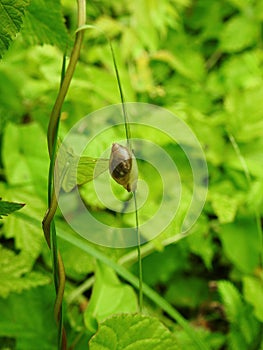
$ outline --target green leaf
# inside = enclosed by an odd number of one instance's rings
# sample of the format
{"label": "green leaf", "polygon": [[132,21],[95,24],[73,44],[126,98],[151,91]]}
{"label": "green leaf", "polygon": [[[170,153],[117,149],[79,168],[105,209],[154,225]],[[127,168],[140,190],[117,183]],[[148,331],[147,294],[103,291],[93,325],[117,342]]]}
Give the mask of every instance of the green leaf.
{"label": "green leaf", "polygon": [[[154,11],[154,7],[151,8],[151,3],[144,0],[143,1],[135,0],[134,2],[130,3],[130,5],[133,15],[133,21],[132,25],[136,27],[137,34],[139,35],[141,41],[145,46],[147,48],[151,51],[155,51],[157,47],[157,43],[158,37],[155,25],[151,18],[151,15]],[[155,3],[156,5],[159,3]]]}
{"label": "green leaf", "polygon": [[96,320],[100,322],[104,319],[115,313],[136,312],[137,310],[137,298],[135,293],[131,287],[127,285],[121,283],[118,279],[114,271],[110,268],[105,265],[98,262],[96,273],[96,277],[91,299],[88,307],[85,313],[85,322],[88,328],[92,331],[96,331]]}
{"label": "green leaf", "polygon": [[100,36],[103,34],[101,33],[106,33],[109,38],[111,38],[120,34],[123,30],[123,26],[121,22],[106,15],[102,14],[96,21],[94,24],[94,29],[96,30],[89,32],[89,36],[92,37]]}
{"label": "green leaf", "polygon": [[192,80],[201,80],[204,75],[204,63],[201,55],[197,52],[189,49],[187,43],[185,43],[185,49],[180,48],[174,55],[171,51],[162,50],[154,54],[153,57],[155,59],[168,64],[172,68],[177,71],[184,77],[188,78]]}
{"label": "green leaf", "polygon": [[205,302],[208,298],[208,290],[207,281],[203,280],[200,278],[193,277],[189,277],[177,275],[174,278],[172,282],[170,281],[167,291],[165,295],[166,300],[173,304],[172,305],[189,308],[197,308],[201,304]]}
{"label": "green leaf", "polygon": [[92,91],[99,95],[99,97],[105,100],[109,103],[119,103],[120,101],[119,96],[117,92],[116,85],[113,74],[103,69],[98,69],[97,67],[93,66],[92,67],[88,67],[84,69],[82,75],[82,79],[85,79],[85,85],[87,84],[87,80],[88,80],[90,76],[96,77],[97,78],[91,81],[92,86],[91,87],[91,91]]}
{"label": "green leaf", "polygon": [[0,59],[2,58],[4,53],[8,49],[11,42],[14,38],[16,34],[20,31],[23,19],[24,13],[26,8],[29,4],[29,0],[0,0],[0,21],[1,25],[0,30]]}
{"label": "green leaf", "polygon": [[[211,349],[221,349],[223,346],[225,342],[225,335],[218,332],[216,332],[210,333],[208,329],[203,327],[198,327],[198,334],[203,340],[205,342],[210,345]],[[178,346],[179,349],[196,350],[196,345],[191,342],[187,335],[181,328],[179,325],[174,325],[173,332],[175,334]]]}
{"label": "green leaf", "polygon": [[26,291],[21,294],[12,294],[6,299],[0,298],[0,307],[1,311],[0,324],[0,336],[16,338],[16,349],[23,350],[39,350],[53,350],[57,349],[56,343],[57,327],[54,320],[53,311],[54,295],[53,286],[47,286],[43,287],[39,287],[30,291]]}
{"label": "green leaf", "polygon": [[[153,286],[160,284],[167,284],[174,274],[183,269],[187,269],[189,267],[188,256],[188,249],[187,244],[183,243],[181,244],[169,245],[159,252],[155,251],[151,254],[145,257],[142,262],[143,265],[144,283]],[[135,275],[138,270],[138,265],[136,264],[132,269]]]}
{"label": "green leaf", "polygon": [[259,25],[254,19],[250,19],[244,16],[239,15],[230,19],[225,25],[222,32],[221,37],[221,47],[223,51],[232,53],[233,52],[237,52],[242,50],[246,48],[251,45],[255,44],[257,38],[259,34]]}
{"label": "green leaf", "polygon": [[218,290],[225,306],[225,309],[226,315],[229,321],[233,323],[238,321],[238,318],[243,307],[243,301],[242,301],[240,293],[232,283],[228,281],[219,281],[218,284]]}
{"label": "green leaf", "polygon": [[98,159],[82,156],[84,157],[80,157],[77,168],[77,183],[78,185],[82,185],[92,180],[99,175],[107,170],[108,170],[109,164],[109,160],[107,159]]}
{"label": "green leaf", "polygon": [[[247,89],[249,90],[245,90],[245,94],[253,94],[253,89],[250,93],[249,89],[256,87],[261,87],[262,81],[259,74],[260,68],[260,60],[258,51],[256,49],[247,51],[246,51],[237,55],[232,55],[226,60],[224,62],[220,70],[220,74],[216,76],[221,79],[221,83],[223,80],[226,89],[234,92],[238,87]],[[255,101],[250,101],[253,100],[253,96],[249,96],[247,99],[249,104],[246,109],[251,110],[252,106],[252,113],[258,112],[254,105],[253,105]],[[243,102],[239,99],[242,107],[236,102],[237,109],[238,107],[242,113],[246,114],[246,112],[243,108]]]}
{"label": "green leaf", "polygon": [[99,329],[96,335],[90,340],[90,350],[124,350],[128,349],[135,350],[168,350],[177,350],[176,339],[161,322],[154,318],[136,314],[134,315],[124,314],[122,315],[117,315],[106,320],[106,321],[99,325]]}
{"label": "green leaf", "polygon": [[[93,258],[92,258],[82,250],[66,241],[65,241],[58,237],[58,245],[63,261],[67,276],[69,278],[75,281],[82,281],[86,278],[87,274],[89,274],[94,271],[95,262]],[[42,252],[42,256],[45,260],[45,264],[51,268],[52,266],[50,256],[50,250],[46,244]],[[56,222],[56,227],[57,231],[61,230],[65,231],[69,231],[69,227],[65,221],[59,220],[57,217]],[[71,233],[74,234],[74,232]]]}
{"label": "green leaf", "polygon": [[20,70],[11,63],[9,67],[2,65],[2,69],[0,69],[0,119],[1,120],[0,125],[0,134],[2,134],[4,130],[6,124],[10,121],[20,121],[21,117],[25,112],[25,109],[21,102],[21,94],[19,88],[19,84],[16,80],[17,74],[14,78],[13,71],[15,70]]}
{"label": "green leaf", "polygon": [[7,216],[9,214],[22,208],[25,204],[10,202],[6,201],[2,201],[2,198],[0,198],[0,219],[2,219],[2,215]]}
{"label": "green leaf", "polygon": [[251,311],[251,308],[246,304],[244,302],[241,295],[237,289],[231,282],[227,281],[218,281],[218,289],[222,300],[225,307],[225,312],[228,319],[230,323],[230,331],[228,335],[229,348],[235,350],[244,350],[248,349],[255,340],[260,332],[260,324],[256,319]]}
{"label": "green leaf", "polygon": [[85,156],[78,157],[78,156],[74,154],[72,150],[66,148],[66,147],[63,143],[60,147],[59,152],[57,159],[59,168],[59,175],[63,190],[66,192],[70,192],[72,189],[78,185],[83,185],[91,181],[102,173],[108,170],[109,160],[107,159],[94,158]]}
{"label": "green leaf", "polygon": [[[261,102],[263,97],[262,81],[259,86],[252,87],[243,91],[236,88],[232,93],[228,93],[225,100],[225,109],[227,110],[228,116],[232,116],[232,118],[228,120],[228,128],[235,138],[238,143],[246,142],[246,143],[250,142],[250,145],[246,144],[245,146],[245,150],[251,146],[253,147],[257,141],[262,141],[263,125],[262,116],[257,106]],[[263,157],[261,148],[257,151],[261,152],[261,157]]]}
{"label": "green leaf", "polygon": [[253,212],[257,211],[260,212],[260,210],[263,206],[263,184],[262,180],[260,181],[256,181],[252,183],[250,192],[249,193],[247,198],[247,202],[248,206]]}
{"label": "green leaf", "polygon": [[216,215],[217,215],[219,222],[223,224],[233,222],[235,218],[240,200],[237,195],[230,196],[226,194],[216,193],[211,192],[211,200],[212,206]]}
{"label": "green leaf", "polygon": [[27,15],[25,19],[25,27],[23,31],[23,34],[30,45],[38,44],[42,45],[47,44],[55,45],[60,48],[63,52],[66,50],[69,40],[62,14],[62,9],[59,0],[31,0]]}
{"label": "green leaf", "polygon": [[[7,217],[4,222],[4,236],[7,238],[15,238],[15,248],[22,251],[25,256],[27,257],[29,265],[33,264],[35,260],[41,252],[44,240],[41,224],[46,208],[45,205],[35,193],[32,186],[17,187],[5,188],[1,182],[0,185],[0,192],[4,193],[6,198],[12,201],[16,201],[23,202],[27,204],[24,208],[23,213],[16,213]],[[37,227],[35,224],[32,220],[37,222]]]}
{"label": "green leaf", "polygon": [[201,216],[191,230],[191,234],[187,237],[187,241],[189,245],[191,252],[201,257],[205,264],[206,268],[211,269],[212,267],[212,262],[215,248],[213,243],[213,239],[209,231],[209,224],[207,220],[204,216]]}
{"label": "green leaf", "polygon": [[48,166],[48,153],[46,147],[42,146],[46,144],[46,138],[40,126],[36,123],[32,123],[24,125],[17,125],[10,123],[5,129],[3,145],[3,160],[5,168],[5,172],[8,184],[19,185],[34,184],[35,191],[45,199],[47,182]]}
{"label": "green leaf", "polygon": [[[109,266],[120,276],[136,288],[140,287],[139,286],[139,282],[137,278],[129,271],[123,267],[111,260],[103,253],[93,247],[85,240],[79,238],[70,234],[67,231],[63,230],[57,232],[58,236],[76,246],[95,258],[99,261]],[[179,312],[175,309],[164,299],[156,292],[145,284],[143,284],[143,291],[145,296],[155,303],[169,315],[173,319],[182,327],[189,337],[194,344],[196,349],[205,350],[210,349],[210,346],[206,344],[196,331],[192,328]]]}
{"label": "green leaf", "polygon": [[250,0],[228,0],[228,2],[232,4],[235,7],[241,11],[246,9],[246,7],[247,7],[251,4]]}
{"label": "green leaf", "polygon": [[[240,148],[241,157],[237,155],[236,151],[233,149],[231,152],[230,148],[228,154],[226,157],[225,162],[225,166],[228,168],[236,169],[244,173],[244,163],[246,164],[249,174],[253,176],[257,177],[261,179],[263,178],[263,173],[261,164],[263,160],[263,138],[259,137],[258,139],[250,140],[242,144],[238,144],[239,150]],[[263,134],[261,130],[258,134]],[[251,123],[255,123],[252,120]],[[257,194],[260,196],[260,193]],[[250,196],[250,194],[247,195]]]}
{"label": "green leaf", "polygon": [[219,237],[222,242],[225,254],[230,261],[239,269],[243,272],[252,273],[257,266],[259,261],[259,257],[260,247],[257,228],[254,218],[250,218],[244,219],[245,218],[236,220],[234,223],[229,224],[221,225],[219,229]]}
{"label": "green leaf", "polygon": [[254,308],[254,313],[257,318],[262,322],[263,322],[263,297],[262,299],[263,293],[263,283],[262,279],[257,278],[248,276],[244,276],[243,281],[244,297]]}
{"label": "green leaf", "polygon": [[24,290],[46,284],[50,282],[50,278],[40,273],[34,271],[30,272],[27,259],[23,254],[16,255],[10,250],[4,248],[0,246],[0,278],[1,282],[0,287],[0,297],[6,298],[12,291],[18,293]]}

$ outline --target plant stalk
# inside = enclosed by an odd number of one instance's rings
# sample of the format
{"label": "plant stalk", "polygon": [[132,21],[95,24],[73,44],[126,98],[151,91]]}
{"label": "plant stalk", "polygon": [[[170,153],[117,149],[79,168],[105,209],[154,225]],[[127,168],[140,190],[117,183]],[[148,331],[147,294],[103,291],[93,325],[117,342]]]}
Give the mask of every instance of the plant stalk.
{"label": "plant stalk", "polygon": [[[54,179],[55,162],[60,115],[61,109],[76,67],[77,62],[79,58],[84,33],[81,31],[76,33],[75,41],[69,63],[65,73],[63,71],[62,74],[61,85],[53,108],[50,117],[47,134],[48,146],[48,150],[50,158],[50,163],[48,185],[48,209],[42,223],[43,230],[47,244],[51,250],[53,265],[54,277],[54,281],[56,292],[56,297],[54,309],[54,315],[59,328],[58,337],[58,349],[66,350],[67,346],[66,333],[63,324],[63,317],[62,302],[64,293],[66,277],[62,258],[57,248],[56,228],[54,218],[58,204],[55,192]],[[78,25],[79,27],[84,25],[86,20],[86,0],[78,0]],[[65,63],[65,55],[64,57],[63,67]]]}

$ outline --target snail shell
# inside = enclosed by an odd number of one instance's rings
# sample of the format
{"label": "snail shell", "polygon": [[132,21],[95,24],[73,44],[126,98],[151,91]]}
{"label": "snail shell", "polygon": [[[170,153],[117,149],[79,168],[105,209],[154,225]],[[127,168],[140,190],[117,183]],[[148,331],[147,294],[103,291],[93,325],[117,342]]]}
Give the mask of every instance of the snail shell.
{"label": "snail shell", "polygon": [[109,170],[111,175],[114,180],[125,188],[128,192],[135,191],[137,186],[138,172],[136,160],[132,153],[128,148],[121,145],[117,143],[113,143],[112,146],[109,164]]}

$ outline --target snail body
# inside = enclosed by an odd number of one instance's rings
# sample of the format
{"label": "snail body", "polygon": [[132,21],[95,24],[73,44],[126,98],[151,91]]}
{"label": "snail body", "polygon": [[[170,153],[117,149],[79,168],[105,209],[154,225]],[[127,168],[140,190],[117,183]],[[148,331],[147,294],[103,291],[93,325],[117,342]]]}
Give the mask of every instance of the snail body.
{"label": "snail body", "polygon": [[138,170],[136,160],[132,152],[128,148],[117,143],[113,143],[112,146],[109,164],[109,170],[112,177],[116,182],[124,187],[128,192],[135,191],[137,186]]}

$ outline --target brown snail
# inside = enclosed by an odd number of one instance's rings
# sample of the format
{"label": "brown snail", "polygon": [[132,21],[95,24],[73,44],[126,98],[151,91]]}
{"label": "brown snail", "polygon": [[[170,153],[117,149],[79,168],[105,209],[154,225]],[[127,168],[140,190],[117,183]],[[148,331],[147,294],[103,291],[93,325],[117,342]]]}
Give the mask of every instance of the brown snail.
{"label": "brown snail", "polygon": [[128,147],[123,146],[117,143],[113,143],[112,146],[109,164],[109,170],[112,177],[116,182],[124,187],[128,192],[132,192],[136,190],[138,177],[138,170],[136,160],[133,154]]}

